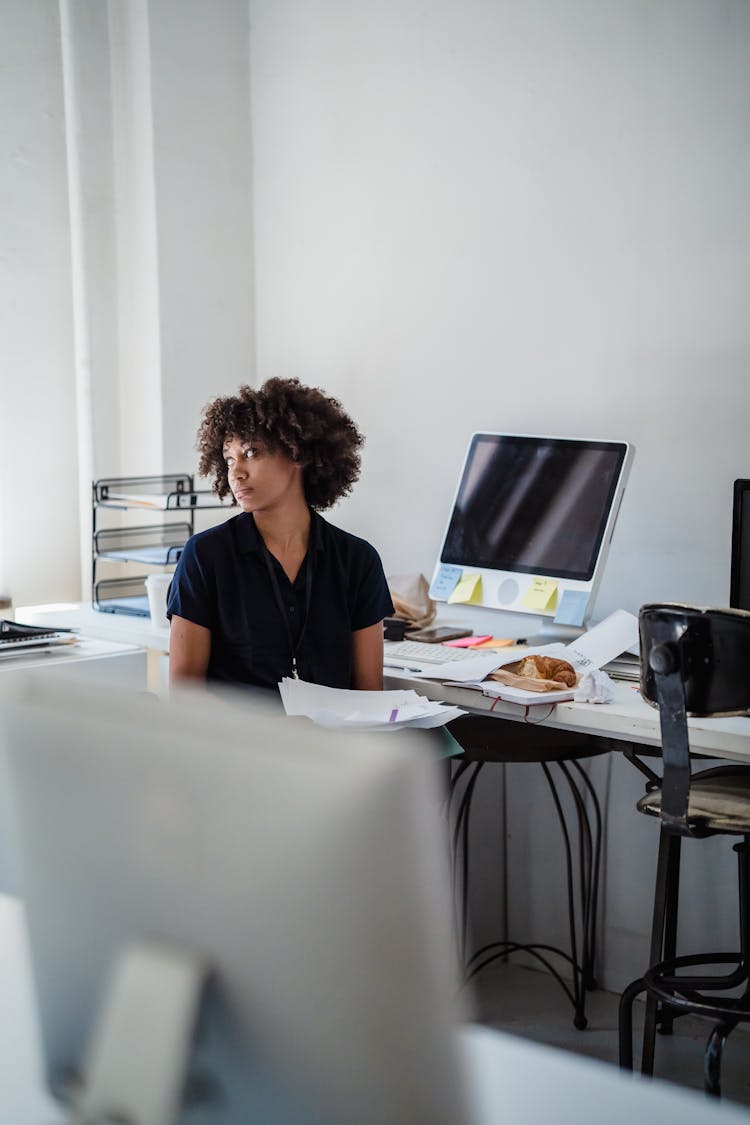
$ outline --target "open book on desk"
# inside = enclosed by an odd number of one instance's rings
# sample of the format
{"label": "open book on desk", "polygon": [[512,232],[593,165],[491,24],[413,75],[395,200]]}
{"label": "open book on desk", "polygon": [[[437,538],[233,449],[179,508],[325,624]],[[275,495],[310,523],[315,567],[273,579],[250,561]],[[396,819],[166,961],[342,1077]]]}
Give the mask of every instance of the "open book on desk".
{"label": "open book on desk", "polygon": [[79,638],[69,630],[27,625],[0,618],[0,658],[11,656],[20,651],[22,653],[30,650],[42,650],[54,647],[78,644]]}
{"label": "open book on desk", "polygon": [[582,678],[587,672],[600,671],[638,643],[638,621],[634,615],[624,610],[618,610],[567,645],[559,643],[524,648],[502,657],[497,664],[498,668],[523,656],[538,654],[564,660],[571,664],[577,675],[577,683],[575,687],[558,690],[538,692],[503,684],[497,681],[483,679],[472,682],[450,681],[457,686],[479,688],[484,695],[526,705],[551,704],[573,700]]}

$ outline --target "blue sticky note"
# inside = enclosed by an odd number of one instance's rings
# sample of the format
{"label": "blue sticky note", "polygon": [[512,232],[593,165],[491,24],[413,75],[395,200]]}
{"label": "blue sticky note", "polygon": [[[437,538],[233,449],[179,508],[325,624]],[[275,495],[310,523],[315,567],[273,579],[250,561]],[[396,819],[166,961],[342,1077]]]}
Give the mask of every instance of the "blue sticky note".
{"label": "blue sticky note", "polygon": [[437,574],[434,579],[430,589],[430,596],[435,599],[440,600],[447,600],[457,585],[463,573],[462,568],[454,565],[442,564]]}
{"label": "blue sticky note", "polygon": [[572,626],[582,626],[590,594],[586,591],[568,589],[563,591],[554,619],[554,623]]}

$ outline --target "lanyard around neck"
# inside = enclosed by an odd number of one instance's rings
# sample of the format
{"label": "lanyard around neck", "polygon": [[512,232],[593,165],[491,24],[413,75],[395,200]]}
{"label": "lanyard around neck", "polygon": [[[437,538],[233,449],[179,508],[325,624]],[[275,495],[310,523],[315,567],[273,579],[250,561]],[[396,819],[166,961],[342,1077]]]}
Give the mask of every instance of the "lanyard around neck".
{"label": "lanyard around neck", "polygon": [[311,603],[313,571],[312,566],[312,557],[309,545],[304,564],[306,568],[305,581],[305,614],[301,630],[295,643],[293,633],[279,585],[273,558],[261,536],[262,551],[268,572],[276,603],[286,630],[291,654],[291,674],[294,679],[299,679],[297,667],[297,654],[307,627]]}

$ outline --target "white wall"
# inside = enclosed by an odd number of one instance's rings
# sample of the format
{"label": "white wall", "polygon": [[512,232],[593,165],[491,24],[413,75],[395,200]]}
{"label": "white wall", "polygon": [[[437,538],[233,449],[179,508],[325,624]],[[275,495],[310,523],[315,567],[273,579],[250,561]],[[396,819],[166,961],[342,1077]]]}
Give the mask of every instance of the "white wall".
{"label": "white wall", "polygon": [[[750,471],[746,432],[750,400],[750,228],[746,220],[750,186],[750,6],[743,0],[525,0],[349,2],[345,0],[250,0],[258,376],[296,375],[339,395],[367,435],[363,480],[332,518],[375,542],[390,573],[432,570],[467,439],[476,428],[629,439],[638,450],[595,613],[661,599],[727,603],[732,480]],[[616,989],[645,967],[657,834],[634,810],[642,780],[622,759],[601,758],[589,767],[608,810],[601,979]],[[565,944],[565,907],[560,833],[539,767],[515,766],[508,770],[511,936]],[[711,911],[687,910],[686,935],[698,948],[734,942],[732,852],[712,844],[690,848],[688,884]],[[477,793],[472,910],[476,945],[499,936],[499,767],[489,767]]]}
{"label": "white wall", "polygon": [[468,435],[476,428],[630,439],[638,449],[598,604],[599,612],[665,598],[719,603],[728,597],[731,482],[748,468],[750,234],[745,214],[750,191],[750,7],[742,0],[629,0],[419,2],[402,0],[363,5],[340,0],[251,0],[258,375],[295,374],[339,393],[368,436],[363,481],[337,517],[378,544],[389,571],[431,570]]}
{"label": "white wall", "polygon": [[253,335],[251,147],[249,92],[249,20],[246,0],[222,0],[220,5],[199,0],[151,0],[150,31],[152,66],[153,132],[159,265],[159,301],[161,332],[162,445],[165,471],[194,471],[198,459],[194,447],[201,409],[212,398],[255,380]]}
{"label": "white wall", "polygon": [[18,602],[36,598],[53,601],[78,591],[77,445],[65,136],[58,6],[41,0],[0,0],[0,318],[0,517],[3,521],[0,583]]}
{"label": "white wall", "polygon": [[[17,604],[78,599],[90,586],[90,483],[95,477],[195,471],[194,441],[201,408],[208,399],[254,378],[249,83],[249,18],[246,0],[181,0],[30,0],[29,4],[0,0],[0,42],[2,181],[0,188],[0,315],[3,319],[0,412],[6,431],[0,449],[0,582]],[[33,457],[26,446],[34,433]]]}

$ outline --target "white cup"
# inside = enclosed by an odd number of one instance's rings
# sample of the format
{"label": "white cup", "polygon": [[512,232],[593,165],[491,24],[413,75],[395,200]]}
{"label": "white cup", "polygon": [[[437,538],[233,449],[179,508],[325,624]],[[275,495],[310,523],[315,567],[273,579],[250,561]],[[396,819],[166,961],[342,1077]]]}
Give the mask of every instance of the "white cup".
{"label": "white cup", "polygon": [[166,616],[167,594],[172,578],[172,574],[153,574],[146,577],[145,582],[148,597],[149,609],[153,628],[165,628],[169,626],[169,622]]}

